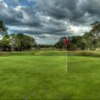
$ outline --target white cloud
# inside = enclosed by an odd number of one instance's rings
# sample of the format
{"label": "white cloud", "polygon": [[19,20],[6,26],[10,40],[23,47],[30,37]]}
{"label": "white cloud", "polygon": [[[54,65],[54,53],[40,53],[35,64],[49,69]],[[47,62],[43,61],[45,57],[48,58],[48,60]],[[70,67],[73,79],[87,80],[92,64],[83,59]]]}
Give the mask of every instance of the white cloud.
{"label": "white cloud", "polygon": [[86,26],[78,25],[80,26],[70,25],[67,31],[73,33],[73,35],[82,35],[86,32],[87,32],[92,28],[90,26]]}
{"label": "white cloud", "polygon": [[0,7],[1,9],[6,8],[9,6],[2,0],[0,0]]}

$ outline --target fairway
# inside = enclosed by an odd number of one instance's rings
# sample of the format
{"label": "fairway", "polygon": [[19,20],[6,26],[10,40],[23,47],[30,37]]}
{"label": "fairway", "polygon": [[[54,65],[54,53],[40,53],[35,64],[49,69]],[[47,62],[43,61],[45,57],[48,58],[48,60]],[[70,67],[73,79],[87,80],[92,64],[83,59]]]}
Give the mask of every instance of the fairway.
{"label": "fairway", "polygon": [[[65,56],[35,56],[30,55],[26,56],[10,56],[0,57],[0,100],[14,100],[12,99],[21,100],[52,100],[50,99],[57,100],[99,100],[100,98],[99,94],[100,92],[100,58],[92,57],[84,57],[72,56],[68,56],[67,61],[67,66],[66,65]],[[68,70],[66,73],[66,66],[67,68],[68,66]]]}

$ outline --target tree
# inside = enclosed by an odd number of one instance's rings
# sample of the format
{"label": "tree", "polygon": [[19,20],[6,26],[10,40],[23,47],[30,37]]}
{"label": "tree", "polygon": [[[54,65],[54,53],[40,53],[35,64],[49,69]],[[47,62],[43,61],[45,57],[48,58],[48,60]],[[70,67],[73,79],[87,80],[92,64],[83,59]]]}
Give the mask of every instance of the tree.
{"label": "tree", "polygon": [[65,39],[67,38],[63,37],[62,38],[61,37],[55,45],[55,47],[61,49],[65,48]]}
{"label": "tree", "polygon": [[11,51],[11,43],[10,45],[11,42],[10,37],[7,33],[6,35],[4,35],[2,40],[0,42],[1,47],[2,51]]}
{"label": "tree", "polygon": [[94,49],[94,45],[96,45],[94,43],[95,39],[93,34],[90,32],[86,32],[82,37],[82,41],[85,45],[86,48],[85,49],[89,50],[90,49]]}
{"label": "tree", "polygon": [[29,36],[22,33],[17,33],[19,34],[11,34],[11,41],[12,39],[11,43],[13,50],[18,51],[28,50],[35,46],[36,44],[35,39],[34,38]]}
{"label": "tree", "polygon": [[4,24],[3,21],[0,20],[0,31],[2,35],[3,35],[7,34],[7,29]]}
{"label": "tree", "polygon": [[100,38],[100,22],[97,21],[92,24],[92,28],[90,32],[97,38]]}

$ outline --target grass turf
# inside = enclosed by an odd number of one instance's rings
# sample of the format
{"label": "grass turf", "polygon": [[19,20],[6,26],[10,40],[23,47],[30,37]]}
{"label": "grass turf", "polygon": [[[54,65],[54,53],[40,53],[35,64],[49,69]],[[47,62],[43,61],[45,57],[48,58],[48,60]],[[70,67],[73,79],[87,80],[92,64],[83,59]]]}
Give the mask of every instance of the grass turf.
{"label": "grass turf", "polygon": [[0,100],[11,100],[15,99],[20,100],[49,100],[53,99],[58,100],[99,100],[100,98],[100,94],[99,96],[100,90],[100,58],[92,57],[84,57],[72,56],[68,57],[68,72],[66,72],[66,66],[65,57],[63,56],[34,56],[28,55],[30,56],[12,56],[0,57]]}

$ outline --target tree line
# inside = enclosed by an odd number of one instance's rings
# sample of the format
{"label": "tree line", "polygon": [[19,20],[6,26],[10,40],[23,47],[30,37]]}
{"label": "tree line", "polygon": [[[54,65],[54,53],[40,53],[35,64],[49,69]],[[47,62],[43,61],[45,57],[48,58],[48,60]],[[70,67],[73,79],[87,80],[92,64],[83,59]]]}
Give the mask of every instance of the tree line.
{"label": "tree line", "polygon": [[[19,33],[15,34],[17,33],[9,34],[7,33],[7,29],[4,24],[3,21],[0,21],[0,32],[3,38],[0,41],[0,51],[17,51],[32,50],[32,48],[40,49],[41,48],[53,48],[62,49],[66,49],[65,42],[65,37],[61,37],[55,45],[37,45],[34,38],[30,36],[26,35],[22,33]],[[84,35],[82,36],[74,36],[68,37],[69,39],[69,43],[67,47],[67,49],[72,50],[95,50],[96,48],[100,48],[100,22],[96,22],[92,24],[91,23],[92,29],[88,32],[84,33]]]}
{"label": "tree line", "polygon": [[0,51],[19,51],[30,50],[37,45],[36,44],[36,43],[34,38],[29,36],[22,33],[20,33],[14,34],[16,33],[11,34],[7,34],[7,29],[4,25],[3,21],[0,21],[0,30],[2,37],[2,39],[0,41]]}
{"label": "tree line", "polygon": [[[96,48],[100,48],[100,22],[96,22],[92,24],[91,23],[92,29],[88,32],[87,32],[82,36],[73,36],[69,37],[69,43],[67,47],[67,49],[72,50],[95,50]],[[62,37],[55,45],[56,48],[61,49],[66,49],[65,42],[65,37]]]}

